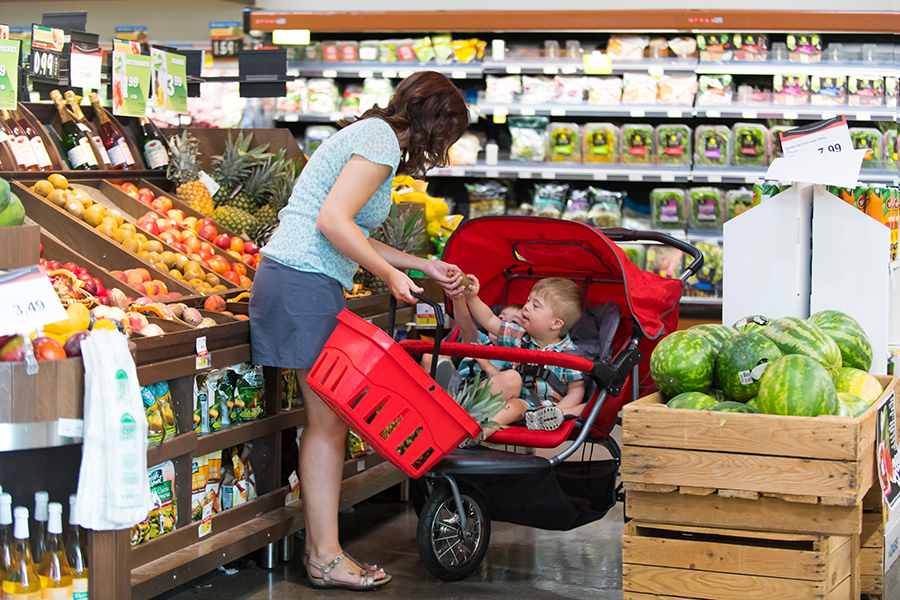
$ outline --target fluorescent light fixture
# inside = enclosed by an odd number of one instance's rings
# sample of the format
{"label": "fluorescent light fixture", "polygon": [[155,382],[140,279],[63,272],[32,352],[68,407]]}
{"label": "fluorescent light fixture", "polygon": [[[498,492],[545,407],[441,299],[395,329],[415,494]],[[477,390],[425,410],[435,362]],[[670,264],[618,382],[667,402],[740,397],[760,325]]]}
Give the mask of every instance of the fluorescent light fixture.
{"label": "fluorescent light fixture", "polygon": [[275,45],[308,45],[310,42],[310,30],[302,29],[292,29],[288,30],[273,30],[272,35],[272,40]]}

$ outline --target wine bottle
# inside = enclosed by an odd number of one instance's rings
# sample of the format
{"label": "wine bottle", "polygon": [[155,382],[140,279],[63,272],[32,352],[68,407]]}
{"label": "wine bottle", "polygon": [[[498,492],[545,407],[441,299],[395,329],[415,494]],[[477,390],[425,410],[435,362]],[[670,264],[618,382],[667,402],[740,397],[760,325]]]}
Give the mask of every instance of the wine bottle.
{"label": "wine bottle", "polygon": [[71,90],[67,90],[64,95],[67,103],[76,121],[77,126],[93,141],[100,155],[101,161],[106,165],[110,165],[111,162],[106,149],[100,137],[86,118],[80,106],[80,97],[76,96]]}
{"label": "wine bottle", "polygon": [[149,119],[145,117],[141,117],[139,121],[141,126],[143,151],[146,159],[147,168],[154,170],[164,170],[168,169],[169,159],[165,141],[157,129],[150,124]]}
{"label": "wine bottle", "polygon": [[0,138],[6,145],[13,157],[15,163],[19,171],[27,171],[29,170],[23,162],[18,153],[18,147],[14,135],[1,117],[0,120]]}
{"label": "wine bottle", "polygon": [[62,506],[59,502],[49,503],[49,520],[47,538],[47,546],[42,560],[37,570],[40,582],[42,598],[56,600],[73,600],[73,577],[67,561],[66,551],[62,536]]}
{"label": "wine bottle", "polygon": [[20,170],[35,171],[40,170],[37,160],[29,141],[25,134],[19,126],[16,120],[12,118],[8,110],[1,110],[0,117],[4,122],[7,128],[7,132],[10,137],[9,141],[12,147],[15,156],[19,165]]}
{"label": "wine bottle", "polygon": [[11,565],[3,577],[2,586],[4,600],[40,600],[41,595],[39,578],[31,554],[29,540],[28,509],[24,507],[16,507],[14,511],[14,533],[15,545]]}
{"label": "wine bottle", "polygon": [[28,120],[17,111],[13,111],[13,114],[28,139],[37,159],[40,170],[45,171],[53,171],[53,166],[51,160],[41,137],[32,127]]}
{"label": "wine bottle", "polygon": [[35,507],[34,514],[35,526],[31,537],[32,549],[32,555],[36,563],[40,563],[46,546],[46,539],[47,523],[49,516],[48,510],[49,498],[48,492],[44,491],[39,491],[34,494],[35,502]]}
{"label": "wine bottle", "polygon": [[85,531],[81,528],[74,512],[76,495],[72,494],[69,499],[70,503],[69,524],[66,542],[66,556],[73,578],[73,600],[88,600],[88,568],[86,560],[87,553],[86,548],[86,538]]}
{"label": "wine bottle", "polygon": [[99,98],[96,92],[91,92],[89,98],[99,122],[98,130],[100,139],[108,154],[112,168],[125,170],[134,168],[135,162],[124,136],[112,122],[100,104]]}
{"label": "wine bottle", "polygon": [[66,109],[62,95],[58,90],[53,90],[50,95],[57,107],[61,121],[61,141],[66,151],[70,165],[73,170],[98,170],[98,166],[96,158],[86,135],[77,126],[70,112]]}
{"label": "wine bottle", "polygon": [[14,547],[12,508],[12,498],[10,494],[0,494],[0,574],[4,573],[11,567]]}

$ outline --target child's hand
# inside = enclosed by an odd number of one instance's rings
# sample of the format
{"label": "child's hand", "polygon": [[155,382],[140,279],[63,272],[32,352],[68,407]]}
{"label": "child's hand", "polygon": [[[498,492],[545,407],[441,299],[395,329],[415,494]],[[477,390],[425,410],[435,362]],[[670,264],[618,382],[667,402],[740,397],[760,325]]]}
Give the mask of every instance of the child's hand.
{"label": "child's hand", "polygon": [[469,285],[465,292],[465,296],[468,298],[472,298],[477,297],[478,293],[480,289],[480,283],[475,276],[470,274],[471,275],[467,275],[469,281]]}

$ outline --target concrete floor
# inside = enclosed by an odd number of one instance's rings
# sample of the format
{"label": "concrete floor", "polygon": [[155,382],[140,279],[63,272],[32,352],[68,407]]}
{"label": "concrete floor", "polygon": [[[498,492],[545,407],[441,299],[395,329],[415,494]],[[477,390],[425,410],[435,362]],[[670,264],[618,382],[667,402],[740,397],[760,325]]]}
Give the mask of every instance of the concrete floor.
{"label": "concrete floor", "polygon": [[[553,532],[502,523],[493,523],[490,544],[485,558],[478,570],[465,580],[451,583],[442,582],[429,574],[420,560],[416,545],[417,518],[411,504],[396,502],[396,493],[389,492],[358,505],[353,511],[341,514],[341,529],[344,546],[355,558],[385,567],[394,580],[373,594],[386,598],[474,599],[479,598],[528,600],[569,598],[607,600],[622,600],[621,545],[623,530],[622,504],[617,505],[601,520],[568,532]],[[160,596],[154,600],[279,600],[312,598],[359,599],[359,593],[342,590],[313,590],[308,585],[300,563],[302,541],[297,539],[294,560],[271,570],[264,570],[245,559],[232,576],[219,571],[208,574]]]}

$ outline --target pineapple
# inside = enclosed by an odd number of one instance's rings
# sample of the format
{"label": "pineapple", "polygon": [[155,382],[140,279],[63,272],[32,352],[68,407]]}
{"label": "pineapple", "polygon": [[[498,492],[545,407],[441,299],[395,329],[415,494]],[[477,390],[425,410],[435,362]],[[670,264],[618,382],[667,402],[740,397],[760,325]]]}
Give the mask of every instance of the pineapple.
{"label": "pineapple", "polygon": [[[402,211],[397,203],[393,203],[388,216],[381,226],[372,233],[372,238],[396,249],[409,254],[416,254],[422,251],[425,243],[423,213],[417,210]],[[363,286],[375,293],[379,293],[389,291],[387,285],[365,269],[363,275]]]}
{"label": "pineapple", "polygon": [[255,215],[261,224],[268,224],[277,226],[278,222],[278,215],[281,209],[287,205],[291,196],[298,177],[303,165],[299,159],[296,161],[287,160],[284,167],[276,181],[274,186],[270,194],[270,200],[256,211]]}
{"label": "pineapple", "polygon": [[240,189],[232,197],[225,200],[225,205],[241,209],[252,214],[258,210],[262,204],[266,203],[279,178],[285,161],[276,157],[267,159],[265,163],[254,168]]}
{"label": "pineapple", "polygon": [[483,429],[501,429],[505,427],[493,421],[494,416],[507,405],[502,399],[502,393],[491,394],[492,383],[488,377],[482,386],[481,381],[482,373],[479,372],[471,384],[463,387],[455,394],[454,399],[478,424]]}
{"label": "pineapple", "polygon": [[170,160],[166,177],[176,185],[176,194],[178,198],[188,203],[192,209],[208,217],[212,215],[214,208],[213,201],[208,189],[199,179],[198,141],[185,130],[181,136],[172,136],[169,141],[170,153]]}
{"label": "pineapple", "polygon": [[255,164],[271,156],[265,153],[268,148],[269,143],[250,150],[249,146],[252,139],[252,134],[245,137],[240,133],[233,142],[230,133],[223,154],[212,158],[212,164],[214,171],[211,177],[221,186],[213,198],[215,206],[222,206],[236,192],[236,188],[243,183],[250,174]]}
{"label": "pineapple", "polygon": [[254,231],[258,228],[259,224],[255,217],[251,214],[238,208],[231,206],[221,206],[214,210],[212,218],[225,227],[238,234]]}
{"label": "pineapple", "polygon": [[267,244],[272,234],[277,229],[279,222],[278,224],[277,217],[275,222],[261,222],[258,217],[259,212],[254,216],[257,220],[258,225],[251,231],[247,232],[252,241],[258,245],[261,249],[265,244]]}

